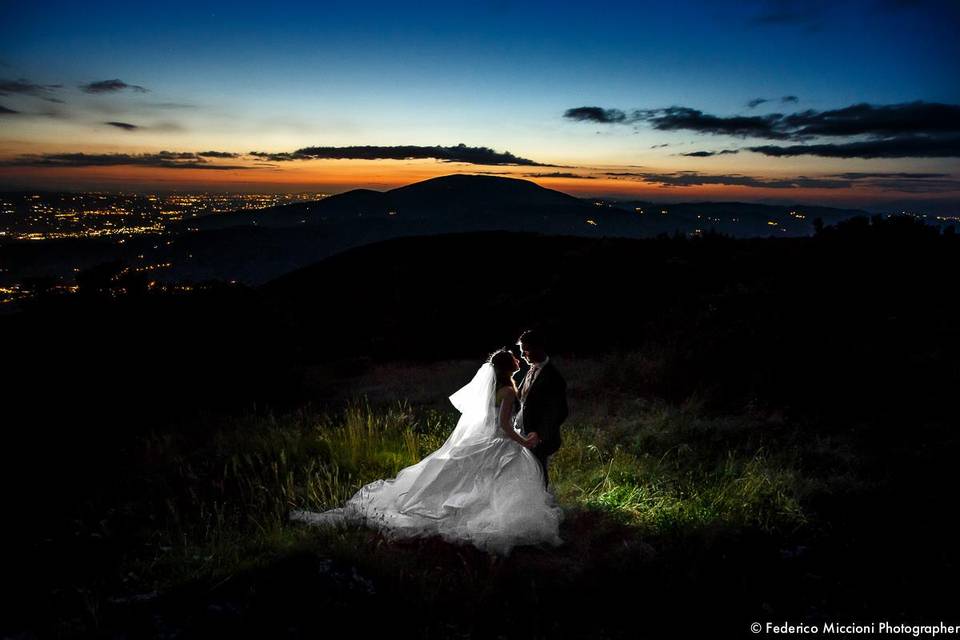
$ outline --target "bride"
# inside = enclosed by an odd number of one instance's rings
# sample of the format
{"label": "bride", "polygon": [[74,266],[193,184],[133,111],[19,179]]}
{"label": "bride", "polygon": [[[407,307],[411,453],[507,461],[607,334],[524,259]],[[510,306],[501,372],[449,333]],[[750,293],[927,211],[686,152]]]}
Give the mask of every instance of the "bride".
{"label": "bride", "polygon": [[563,544],[558,528],[564,516],[551,491],[545,488],[542,468],[531,450],[537,443],[535,433],[526,438],[513,428],[513,413],[517,392],[512,376],[519,368],[519,362],[509,350],[501,349],[493,354],[478,370],[471,381],[448,398],[461,414],[455,428],[442,446],[415,464],[401,470],[395,478],[375,481],[363,487],[341,507],[320,513],[296,510],[290,512],[290,519],[316,525],[340,525],[352,523],[376,527],[390,539],[413,538],[437,535],[452,543],[466,542],[489,552],[508,555],[514,546],[545,543],[554,546]]}

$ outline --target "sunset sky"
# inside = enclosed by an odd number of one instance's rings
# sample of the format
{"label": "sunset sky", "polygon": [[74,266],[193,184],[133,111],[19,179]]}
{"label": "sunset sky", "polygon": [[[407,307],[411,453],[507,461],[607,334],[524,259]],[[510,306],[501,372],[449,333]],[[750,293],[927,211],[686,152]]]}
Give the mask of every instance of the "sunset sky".
{"label": "sunset sky", "polygon": [[337,192],[357,187],[385,189],[448,173],[492,173],[522,177],[572,194],[679,201],[714,200],[821,203],[875,209],[912,207],[960,214],[960,2],[891,0],[821,1],[560,3],[556,2],[385,3],[363,2],[210,3],[30,2],[0,2],[0,189],[287,191]]}

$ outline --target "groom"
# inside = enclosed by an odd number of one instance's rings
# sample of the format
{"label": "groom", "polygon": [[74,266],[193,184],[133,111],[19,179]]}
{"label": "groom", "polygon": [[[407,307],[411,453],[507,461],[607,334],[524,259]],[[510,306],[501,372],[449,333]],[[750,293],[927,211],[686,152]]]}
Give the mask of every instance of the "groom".
{"label": "groom", "polygon": [[523,434],[534,438],[532,451],[540,463],[544,473],[545,487],[549,484],[547,469],[548,458],[559,449],[562,443],[560,432],[560,426],[569,414],[566,399],[566,383],[546,353],[546,345],[540,333],[534,330],[527,330],[522,333],[517,343],[520,348],[523,358],[530,366],[529,370],[519,386],[520,409],[516,418],[516,424]]}

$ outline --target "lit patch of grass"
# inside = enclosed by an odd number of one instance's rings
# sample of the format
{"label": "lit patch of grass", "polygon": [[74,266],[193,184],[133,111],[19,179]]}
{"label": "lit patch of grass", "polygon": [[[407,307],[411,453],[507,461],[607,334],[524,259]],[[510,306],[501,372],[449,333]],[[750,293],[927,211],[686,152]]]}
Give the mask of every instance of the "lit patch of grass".
{"label": "lit patch of grass", "polygon": [[[563,501],[602,511],[645,532],[659,534],[708,526],[759,527],[765,530],[793,528],[808,522],[800,503],[808,486],[799,470],[799,460],[790,453],[771,458],[762,445],[752,446],[749,442],[718,448],[697,446],[695,437],[673,444],[660,453],[652,446],[650,451],[638,453],[636,443],[671,426],[676,439],[684,428],[671,422],[675,420],[689,421],[689,416],[668,414],[657,408],[634,429],[568,429],[563,449],[552,459],[551,475],[556,479],[558,495]],[[730,428],[727,419],[712,424],[713,436]],[[701,418],[694,427],[706,434],[709,421]]]}
{"label": "lit patch of grass", "polygon": [[[366,542],[372,533],[356,529],[328,531],[288,522],[290,509],[324,510],[341,505],[363,485],[376,479],[392,477],[441,445],[456,423],[456,413],[414,408],[403,402],[378,408],[356,400],[339,413],[302,411],[290,415],[254,417],[217,432],[207,447],[188,451],[167,436],[155,438],[147,446],[162,463],[154,491],[164,516],[149,536],[150,557],[130,559],[136,575],[150,578],[152,587],[197,579],[216,580],[290,550],[306,547],[325,550],[358,561],[358,547],[376,555]],[[600,428],[575,421],[564,427],[564,446],[550,460],[551,483],[561,505],[572,511],[595,511],[644,535],[684,534],[705,527],[757,527],[767,530],[796,528],[807,521],[801,502],[816,480],[804,480],[796,453],[772,455],[749,417],[702,417],[695,399],[678,407],[655,403],[636,407],[638,411]]]}

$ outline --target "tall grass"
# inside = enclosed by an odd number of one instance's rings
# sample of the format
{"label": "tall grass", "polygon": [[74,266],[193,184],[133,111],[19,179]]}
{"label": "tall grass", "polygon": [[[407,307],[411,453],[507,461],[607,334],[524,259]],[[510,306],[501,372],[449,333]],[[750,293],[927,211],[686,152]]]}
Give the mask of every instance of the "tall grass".
{"label": "tall grass", "polygon": [[[162,518],[145,534],[147,554],[129,559],[130,570],[156,588],[199,578],[209,579],[265,562],[285,550],[308,544],[356,556],[356,547],[373,534],[356,529],[329,531],[303,527],[286,519],[290,509],[323,510],[340,505],[368,481],[392,477],[441,445],[456,423],[455,413],[414,407],[405,402],[375,407],[365,400],[354,400],[338,412],[303,409],[288,415],[251,416],[218,429],[206,443],[196,448],[168,435],[154,435],[144,445],[153,460],[151,490],[154,500],[138,507],[142,510],[161,506]],[[744,416],[713,418],[702,416],[695,401],[676,407],[661,403],[640,405],[603,425],[595,421],[572,421],[564,427],[564,446],[550,460],[551,485],[572,520],[590,511],[620,523],[641,536],[679,536],[705,528],[755,527],[769,531],[791,531],[809,521],[803,507],[805,495],[820,485],[802,472],[799,448],[786,445],[785,434],[770,433],[769,425]]]}
{"label": "tall grass", "polygon": [[692,426],[688,410],[659,406],[627,422],[605,429],[587,426],[571,430],[565,444],[556,457],[554,475],[564,502],[603,511],[649,535],[676,533],[707,526],[756,526],[765,530],[793,528],[808,522],[800,503],[808,486],[800,470],[797,449],[789,448],[778,451],[745,437],[724,443],[724,432],[732,427],[726,419],[698,418]]}

